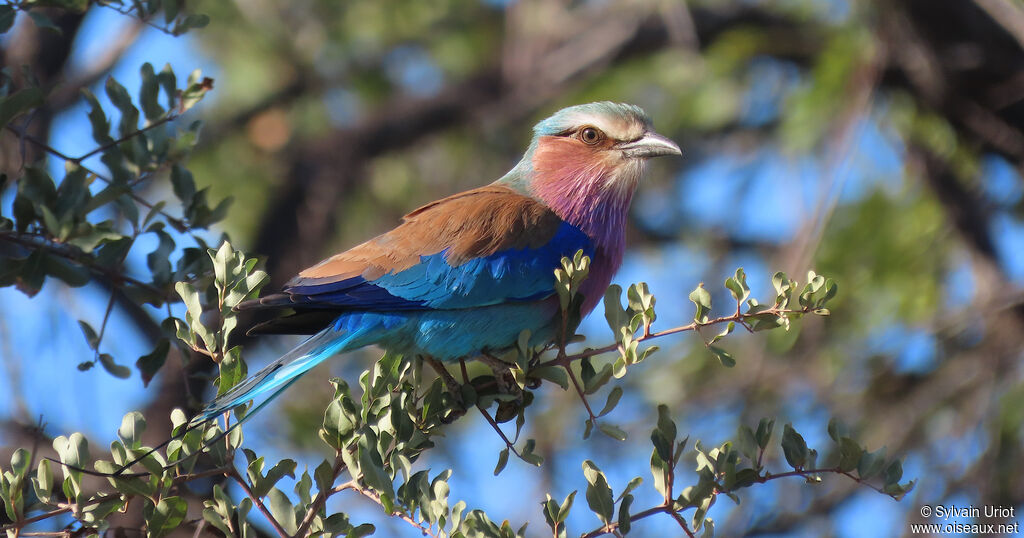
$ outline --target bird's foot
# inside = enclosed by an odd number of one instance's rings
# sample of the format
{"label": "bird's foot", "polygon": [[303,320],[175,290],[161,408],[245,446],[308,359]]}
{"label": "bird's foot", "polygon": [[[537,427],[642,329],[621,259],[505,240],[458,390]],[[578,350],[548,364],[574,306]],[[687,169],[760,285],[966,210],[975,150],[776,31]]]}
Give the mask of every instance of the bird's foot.
{"label": "bird's foot", "polygon": [[466,405],[462,393],[462,385],[452,376],[443,363],[438,360],[431,357],[423,356],[423,360],[432,367],[444,383],[450,396],[453,400],[457,409],[453,410],[443,421],[445,423],[450,423],[465,414]]}
{"label": "bird's foot", "polygon": [[511,370],[515,365],[502,360],[489,354],[483,353],[477,359],[491,368],[494,374],[496,385],[500,393],[507,394],[517,394],[521,391]]}

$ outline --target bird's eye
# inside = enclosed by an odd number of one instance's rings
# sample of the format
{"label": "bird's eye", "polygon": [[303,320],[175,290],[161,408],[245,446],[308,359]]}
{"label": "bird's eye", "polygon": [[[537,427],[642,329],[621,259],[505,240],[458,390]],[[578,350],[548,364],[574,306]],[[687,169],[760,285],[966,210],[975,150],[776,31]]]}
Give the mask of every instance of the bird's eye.
{"label": "bird's eye", "polygon": [[587,144],[592,145],[596,144],[604,139],[604,134],[598,129],[594,127],[585,127],[579,131],[579,138]]}

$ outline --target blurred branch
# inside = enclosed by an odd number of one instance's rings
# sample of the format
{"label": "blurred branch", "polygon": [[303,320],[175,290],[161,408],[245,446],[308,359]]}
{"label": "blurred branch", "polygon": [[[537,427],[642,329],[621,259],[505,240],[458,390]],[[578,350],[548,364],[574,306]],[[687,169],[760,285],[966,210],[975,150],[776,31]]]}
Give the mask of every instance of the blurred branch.
{"label": "blurred branch", "polygon": [[136,18],[103,50],[102,54],[93,59],[78,72],[68,76],[66,82],[58,86],[50,96],[47,103],[56,111],[64,109],[78,102],[81,90],[94,85],[110,74],[111,70],[119,63],[124,54],[138,39],[144,24]]}
{"label": "blurred branch", "polygon": [[[1024,111],[1012,106],[1010,95],[1021,96],[1017,80],[1024,69],[1024,56],[1021,42],[1015,38],[1021,16],[1018,7],[1012,17],[996,20],[983,8],[1001,4],[1001,0],[966,2],[947,0],[923,3],[911,0],[895,3],[879,3],[879,8],[886,14],[882,19],[883,36],[892,55],[894,73],[890,73],[889,84],[909,89],[921,103],[951,121],[964,138],[982,147],[990,148],[1020,165],[1024,164]],[[951,54],[954,47],[965,52],[969,46],[975,52],[968,58],[960,59]]]}
{"label": "blurred branch", "polygon": [[882,68],[885,63],[885,50],[873,52],[854,72],[845,101],[848,105],[839,113],[830,131],[830,140],[825,166],[829,177],[827,181],[821,183],[818,201],[810,218],[804,223],[802,232],[798,233],[788,249],[788,260],[782,264],[791,274],[803,274],[809,269],[823,237],[829,221],[835,211],[849,174],[850,153],[860,126],[869,117]]}
{"label": "blurred branch", "polygon": [[273,108],[288,105],[305,96],[315,89],[316,83],[308,79],[306,70],[301,72],[284,86],[265,96],[254,104],[223,120],[213,122],[203,128],[203,140],[219,141],[245,127],[252,119]]}
{"label": "blurred branch", "polygon": [[1024,47],[1024,12],[1019,3],[1015,3],[1008,0],[974,0],[974,2],[990,16],[992,21],[1000,25]]}
{"label": "blurred branch", "polygon": [[[73,163],[86,172],[103,182],[109,184],[115,183],[112,179],[92,169],[81,164],[82,160],[97,153],[114,146],[153,128],[178,118],[177,114],[168,114],[168,116],[150,125],[123,137],[115,142],[95,149],[79,157],[72,157],[49,145],[41,139],[28,133],[28,128],[20,130],[8,125],[7,129],[15,134],[21,139],[29,142],[36,147],[69,163]],[[157,213],[163,217],[177,230],[181,232],[188,231],[191,227],[181,219],[174,217],[161,209]],[[142,197],[133,190],[129,190],[126,194],[139,204],[148,209],[154,209],[155,205]],[[136,184],[146,177],[145,173],[132,184]]]}
{"label": "blurred branch", "polygon": [[[291,275],[320,258],[322,246],[333,234],[336,207],[361,179],[365,164],[376,156],[407,147],[426,137],[486,115],[519,120],[529,116],[549,99],[607,65],[661,50],[672,45],[671,34],[665,20],[657,16],[636,17],[620,14],[619,20],[609,22],[616,30],[609,35],[591,31],[590,26],[582,25],[589,38],[558,43],[553,50],[542,51],[544,57],[571,59],[565,62],[546,60],[534,72],[509,80],[495,62],[428,98],[412,99],[404,95],[394,97],[357,125],[319,138],[293,156],[287,179],[270,198],[272,202],[260,220],[254,250],[268,257],[267,268],[272,278],[271,288],[279,286]],[[691,13],[698,40],[702,44],[711,43],[717,35],[738,25],[759,24],[771,31],[779,31],[798,41],[810,31],[806,27],[766,11],[752,8],[720,10],[694,8]],[[817,49],[813,38],[807,38],[804,58]],[[596,36],[602,38],[593,51]]]}
{"label": "blurred branch", "polygon": [[104,277],[110,282],[117,286],[128,284],[144,289],[158,296],[167,299],[173,296],[155,287],[150,284],[128,276],[118,269],[99,265],[92,263],[92,258],[85,255],[76,247],[54,241],[40,235],[7,230],[9,231],[0,231],[0,241],[5,241],[32,250],[42,250],[48,253],[76,263],[98,275]]}
{"label": "blurred branch", "polygon": [[[989,213],[978,195],[964,187],[950,168],[947,162],[929,150],[917,144],[910,144],[907,152],[920,163],[922,180],[939,201],[953,226],[959,234],[968,248],[973,254],[979,269],[979,279],[980,295],[987,300],[990,297],[1002,296],[1007,289],[1012,289],[1009,278],[1002,267],[989,226]],[[1020,326],[1024,328],[1024,305],[1010,305],[1010,310]]]}
{"label": "blurred branch", "polygon": [[[45,8],[38,11],[49,17],[59,32],[41,28],[35,24],[19,24],[15,33],[5,44],[2,54],[2,65],[10,67],[9,71],[14,80],[14,86],[24,88],[30,86],[33,78],[45,91],[55,86],[70,56],[72,46],[85,14],[56,9]],[[35,112],[27,129],[27,134],[43,140],[48,139],[51,120],[56,109],[45,105]],[[0,136],[0,163],[10,156],[21,154],[21,150],[25,149],[23,162],[34,162],[42,157],[42,152],[32,147],[5,147],[4,138]],[[5,171],[6,165],[0,167],[0,172]],[[29,68],[23,72],[21,66]],[[26,73],[31,77],[26,81]]]}

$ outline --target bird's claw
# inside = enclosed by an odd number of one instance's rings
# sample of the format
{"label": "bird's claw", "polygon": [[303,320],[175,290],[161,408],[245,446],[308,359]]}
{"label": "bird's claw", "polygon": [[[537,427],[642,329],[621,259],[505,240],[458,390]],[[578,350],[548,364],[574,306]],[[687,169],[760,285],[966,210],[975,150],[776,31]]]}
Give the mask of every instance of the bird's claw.
{"label": "bird's claw", "polygon": [[443,363],[431,357],[424,356],[423,360],[433,368],[445,384],[450,397],[454,400],[458,407],[462,409],[466,407],[462,394],[461,384],[452,376]]}
{"label": "bird's claw", "polygon": [[488,354],[481,354],[478,359],[492,369],[497,387],[500,393],[505,394],[515,394],[521,392],[512,373],[511,369],[514,365]]}

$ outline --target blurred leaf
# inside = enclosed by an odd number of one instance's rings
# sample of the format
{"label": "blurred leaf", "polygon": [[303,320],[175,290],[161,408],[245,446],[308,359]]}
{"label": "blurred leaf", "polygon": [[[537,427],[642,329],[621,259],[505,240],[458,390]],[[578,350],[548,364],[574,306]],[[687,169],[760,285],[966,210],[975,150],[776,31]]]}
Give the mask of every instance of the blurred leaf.
{"label": "blurred leaf", "polygon": [[493,474],[496,476],[500,474],[507,464],[509,456],[509,448],[507,447],[500,451],[498,461],[494,469]]}
{"label": "blurred leaf", "polygon": [[118,378],[125,379],[129,378],[131,375],[131,369],[125,366],[117,364],[112,356],[102,352],[99,356],[99,362],[108,373]]}
{"label": "blurred leaf", "polygon": [[785,424],[782,442],[782,446],[786,460],[795,469],[802,469],[807,462],[809,455],[809,451],[806,443],[801,435],[793,429],[790,424]]}
{"label": "blurred leaf", "polygon": [[54,32],[59,35],[63,35],[63,31],[45,14],[39,11],[32,10],[26,12],[27,14],[38,28]]}
{"label": "blurred leaf", "polygon": [[[43,104],[44,96],[43,92],[38,88],[26,88],[5,97],[0,97],[0,129],[2,129],[20,115]],[[2,26],[4,14],[0,10],[0,26]]]}
{"label": "blurred leaf", "polygon": [[591,510],[599,517],[604,524],[608,524],[613,521],[614,505],[612,491],[608,484],[604,474],[600,470],[591,460],[585,460],[583,463],[584,474],[588,484],[587,490],[585,495]]}
{"label": "blurred leaf", "polygon": [[165,338],[161,338],[153,349],[149,354],[141,356],[136,362],[136,367],[140,373],[145,388],[165,362],[170,348],[170,344],[169,340]]}
{"label": "blurred leaf", "polygon": [[7,4],[0,6],[0,34],[5,33],[13,26],[17,13],[13,7]]}

